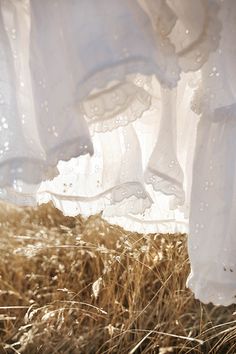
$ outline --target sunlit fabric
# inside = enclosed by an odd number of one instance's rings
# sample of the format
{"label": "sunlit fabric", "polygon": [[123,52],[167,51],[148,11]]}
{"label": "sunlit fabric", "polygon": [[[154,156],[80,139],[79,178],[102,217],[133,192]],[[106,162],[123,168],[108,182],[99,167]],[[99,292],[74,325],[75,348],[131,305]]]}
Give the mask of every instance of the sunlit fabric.
{"label": "sunlit fabric", "polygon": [[236,86],[236,45],[236,0],[18,0],[0,0],[0,199],[19,205],[36,205],[51,201],[67,216],[101,214],[107,220],[132,231],[161,233],[187,232],[191,271],[187,284],[201,301],[227,305],[236,302]]}

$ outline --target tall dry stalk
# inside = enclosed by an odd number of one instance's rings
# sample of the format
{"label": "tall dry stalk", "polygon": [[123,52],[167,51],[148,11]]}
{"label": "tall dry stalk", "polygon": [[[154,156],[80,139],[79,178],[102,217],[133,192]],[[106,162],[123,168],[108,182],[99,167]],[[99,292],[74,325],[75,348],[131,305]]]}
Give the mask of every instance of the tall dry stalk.
{"label": "tall dry stalk", "polygon": [[48,204],[37,209],[15,209],[2,204],[0,212],[1,231],[0,252],[0,353],[49,354],[57,353],[70,354],[117,353],[121,354],[156,353],[236,353],[236,324],[233,306],[227,308],[203,305],[194,299],[190,291],[184,287],[189,268],[185,235],[143,235],[126,232],[118,227],[108,225],[98,216],[84,220],[80,217],[74,218],[67,218]]}

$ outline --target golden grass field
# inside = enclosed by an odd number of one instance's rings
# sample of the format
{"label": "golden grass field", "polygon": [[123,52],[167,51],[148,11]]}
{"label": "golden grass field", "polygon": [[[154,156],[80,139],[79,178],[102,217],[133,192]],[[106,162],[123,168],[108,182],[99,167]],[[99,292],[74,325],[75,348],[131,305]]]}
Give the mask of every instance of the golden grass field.
{"label": "golden grass field", "polygon": [[1,235],[0,242],[0,353],[49,354],[59,353],[68,354],[118,353],[123,354],[154,353],[164,354],[173,353],[236,353],[236,306],[226,308],[201,304],[184,285],[189,271],[189,264],[186,249],[186,235],[144,235],[126,232],[118,227],[109,225],[98,216],[87,219],[65,217],[51,206],[43,206],[36,209],[16,209],[2,204],[0,210]]}

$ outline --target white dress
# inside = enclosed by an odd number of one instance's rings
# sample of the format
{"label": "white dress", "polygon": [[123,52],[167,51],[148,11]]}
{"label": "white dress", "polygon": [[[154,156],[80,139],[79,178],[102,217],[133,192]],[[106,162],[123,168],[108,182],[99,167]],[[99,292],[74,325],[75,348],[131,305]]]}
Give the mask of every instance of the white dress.
{"label": "white dress", "polygon": [[236,49],[234,42],[236,31],[236,0],[11,0],[0,0],[0,199],[19,205],[34,205],[50,201],[66,215],[89,215],[101,212],[104,218],[127,229],[142,232],[187,232],[191,271],[187,284],[201,301],[227,305],[236,302],[236,217],[236,124]]}

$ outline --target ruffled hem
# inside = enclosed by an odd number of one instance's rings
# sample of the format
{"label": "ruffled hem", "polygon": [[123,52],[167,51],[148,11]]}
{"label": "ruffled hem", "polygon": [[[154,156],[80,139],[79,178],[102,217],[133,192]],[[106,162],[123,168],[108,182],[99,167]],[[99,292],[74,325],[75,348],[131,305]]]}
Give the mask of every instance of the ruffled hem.
{"label": "ruffled hem", "polygon": [[[138,58],[131,58],[117,62],[112,66],[108,64],[105,69],[101,69],[95,73],[88,74],[82,82],[78,82],[77,87],[78,87],[77,91],[76,100],[79,102],[83,102],[94,92],[99,92],[105,89],[109,86],[109,83],[124,83],[129,80],[126,79],[134,75],[134,82],[135,80],[135,75],[139,81],[141,77],[150,77],[153,75],[155,75],[159,83],[163,86],[170,88],[176,87],[180,77],[181,70],[176,65],[176,70],[170,70],[166,67],[167,63],[163,61],[163,65],[159,65],[152,60],[144,57],[140,57]],[[135,83],[139,86],[138,82]],[[142,81],[139,82],[142,84]]]}
{"label": "ruffled hem", "polygon": [[150,208],[152,201],[150,197],[143,187],[141,183],[137,182],[126,182],[126,183],[116,186],[97,195],[91,196],[68,195],[68,194],[63,195],[50,191],[45,190],[37,192],[37,202],[40,204],[52,201],[55,206],[68,216],[75,216],[79,214],[86,216],[93,215],[105,211],[106,215],[112,215],[123,216],[129,213],[138,214],[143,212],[148,208]]}
{"label": "ruffled hem", "polygon": [[[130,182],[113,188],[102,193],[91,197],[61,195],[49,191],[45,191],[37,193],[37,203],[41,204],[45,203],[52,202],[55,207],[62,211],[65,215],[73,217],[79,215],[86,217],[100,213],[105,220],[112,224],[118,225],[131,232],[150,233],[188,233],[189,229],[188,220],[182,211],[167,213],[161,213],[159,218],[152,216],[160,214],[154,210],[151,215],[151,207],[157,208],[150,196],[144,189],[140,183]],[[162,193],[159,193],[159,200],[161,208]],[[165,200],[167,209],[170,202]],[[165,215],[172,214],[168,217]],[[164,196],[165,199],[168,197]]]}
{"label": "ruffled hem", "polygon": [[109,217],[103,214],[102,213],[102,217],[110,223],[116,225],[122,226],[125,230],[132,232],[138,232],[144,234],[174,234],[178,233],[185,234],[189,232],[188,220],[183,218],[172,218],[157,219],[153,218],[149,220],[144,218],[143,214],[138,216],[132,215],[128,215],[125,217],[116,217],[118,216]]}
{"label": "ruffled hem", "polygon": [[[168,196],[174,196],[174,198],[170,206],[170,209],[175,209],[184,204],[185,200],[185,194],[183,189],[183,185],[176,179],[161,173],[162,172],[152,170],[150,167],[146,172],[145,175],[145,180],[147,184],[151,184],[154,190],[158,192],[162,192],[164,194]],[[175,163],[174,160],[171,166],[172,168]],[[177,178],[178,174],[176,174]]]}
{"label": "ruffled hem", "polygon": [[112,83],[108,84],[106,88],[101,89],[95,93],[91,93],[85,101],[79,104],[79,111],[82,116],[84,116],[90,128],[90,133],[99,132],[106,132],[129,124],[142,117],[143,113],[151,109],[154,99],[152,92],[152,78],[140,75],[136,75],[133,77],[128,75],[122,83],[121,82],[112,85]]}
{"label": "ruffled hem", "polygon": [[[152,0],[140,0],[152,21],[158,40],[166,50],[166,55],[169,51],[172,57],[176,55],[176,61],[183,72],[196,71],[200,69],[208,59],[210,54],[215,51],[218,47],[221,36],[222,25],[218,17],[220,7],[216,2],[212,1],[205,2],[203,1],[196,2],[200,7],[204,8],[204,17],[199,35],[194,40],[184,47],[179,50],[176,45],[176,39],[178,44],[182,46],[187,37],[191,36],[195,29],[189,21],[189,19],[179,18],[175,11],[177,9],[165,0],[161,0],[158,4]],[[176,25],[181,24],[180,28],[182,32],[176,31],[180,38],[176,38],[173,35]],[[183,1],[183,9],[182,15],[185,13],[184,8],[187,4]],[[198,14],[197,12],[194,17],[197,18]],[[199,8],[199,14],[202,14]],[[186,20],[187,28],[184,22]]]}

